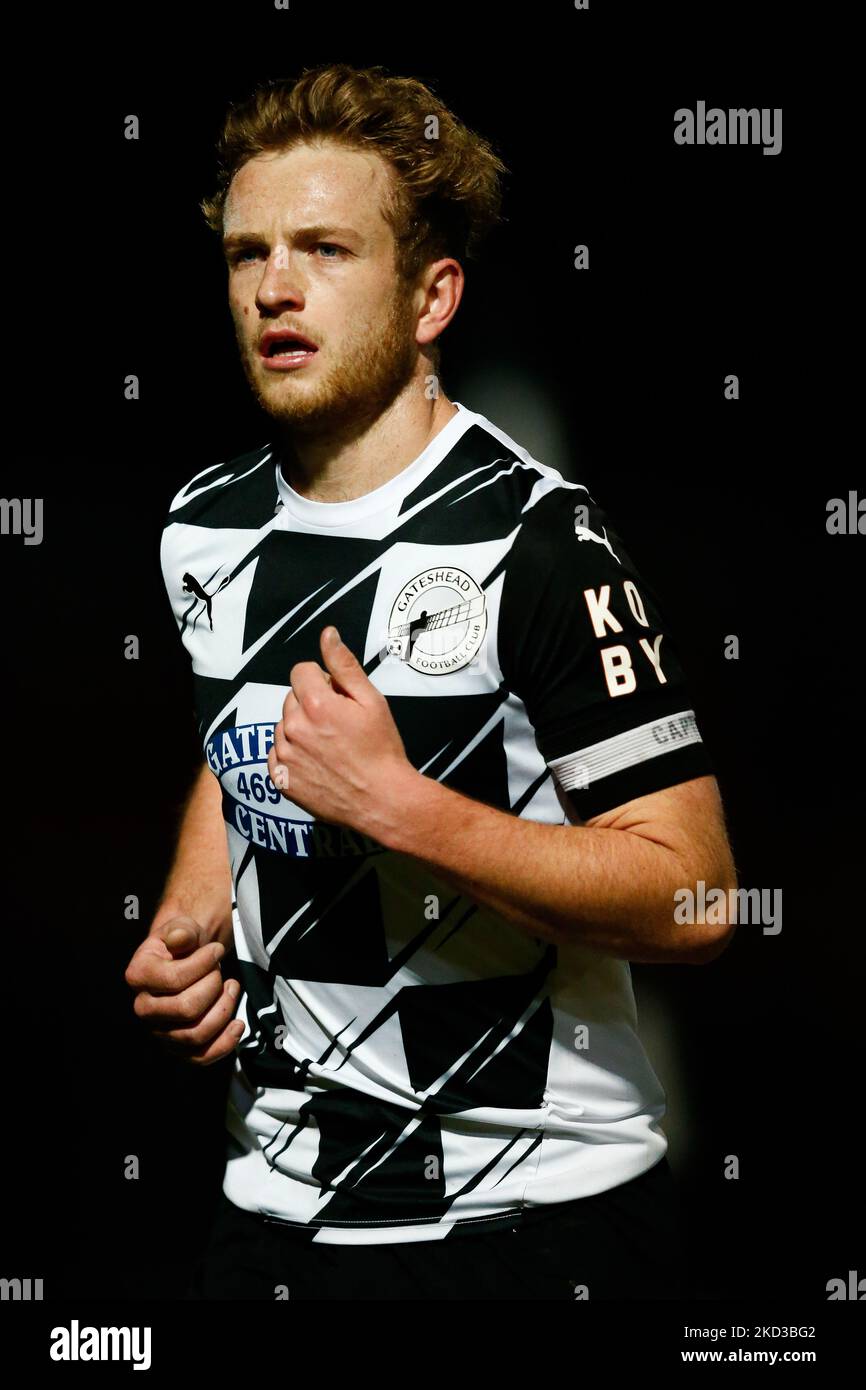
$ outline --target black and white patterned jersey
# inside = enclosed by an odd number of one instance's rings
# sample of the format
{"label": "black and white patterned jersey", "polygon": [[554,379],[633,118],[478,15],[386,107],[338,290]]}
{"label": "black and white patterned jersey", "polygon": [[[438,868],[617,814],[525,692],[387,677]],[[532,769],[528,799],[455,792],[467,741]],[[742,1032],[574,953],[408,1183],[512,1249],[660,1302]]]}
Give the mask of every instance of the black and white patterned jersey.
{"label": "black and white patterned jersey", "polygon": [[268,777],[267,756],[296,661],[321,661],[320,630],[333,623],[388,703],[413,767],[467,796],[534,822],[575,824],[636,797],[713,771],[656,597],[636,571],[609,519],[584,488],[538,461],[486,418],[456,402],[456,412],[413,463],[383,485],[354,500],[327,504],[302,497],[284,480],[278,448],[270,445],[197,474],[174,498],[162,537],[161,564],[173,613],[193,667],[196,712],[205,759],[220,783],[234,893],[234,937],[243,987],[238,1015],[245,1023],[230,1084],[225,1196],[324,1243],[352,1244],[441,1239],[514,1223],[526,1209],[600,1192],[637,1176],[663,1157],[665,1095],[639,1040],[629,963],[575,943],[555,947],[446,885],[417,860],[350,829],[322,823],[281,794]]}

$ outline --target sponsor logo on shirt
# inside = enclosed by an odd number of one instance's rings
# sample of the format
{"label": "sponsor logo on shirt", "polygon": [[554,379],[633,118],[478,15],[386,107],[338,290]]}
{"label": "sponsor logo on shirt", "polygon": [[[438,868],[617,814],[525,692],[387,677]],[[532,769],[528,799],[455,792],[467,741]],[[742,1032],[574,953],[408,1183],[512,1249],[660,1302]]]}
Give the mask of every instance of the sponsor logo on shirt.
{"label": "sponsor logo on shirt", "polygon": [[211,770],[219,780],[223,795],[223,818],[244,838],[263,849],[294,858],[342,858],[346,856],[365,856],[384,852],[383,846],[366,834],[314,819],[284,796],[274,784],[268,772],[267,756],[274,739],[274,722],[229,727],[213,735],[204,745],[205,758]]}

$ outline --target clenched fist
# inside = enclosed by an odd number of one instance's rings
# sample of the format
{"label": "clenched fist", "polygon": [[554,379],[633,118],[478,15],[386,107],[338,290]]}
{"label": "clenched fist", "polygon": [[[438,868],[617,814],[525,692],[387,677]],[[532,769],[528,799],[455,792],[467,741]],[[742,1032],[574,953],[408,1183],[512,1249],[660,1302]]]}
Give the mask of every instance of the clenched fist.
{"label": "clenched fist", "polygon": [[177,916],[163,923],[157,932],[147,937],[136,950],[125,973],[126,982],[135,992],[134,1008],[155,1036],[165,1043],[169,1050],[194,1064],[209,1065],[232,1053],[244,1030],[243,1022],[233,1019],[241,986],[234,980],[224,981],[218,964],[226,951],[221,943],[206,942],[204,929],[191,917]]}
{"label": "clenched fist", "polygon": [[386,697],[369,679],[355,655],[341,640],[337,629],[329,625],[319,635],[324,667],[310,661],[297,663],[290,672],[291,686],[275,729],[274,742],[267,759],[272,782],[285,797],[318,819],[364,832],[379,840],[405,796],[408,784],[420,776],[409,761]]}

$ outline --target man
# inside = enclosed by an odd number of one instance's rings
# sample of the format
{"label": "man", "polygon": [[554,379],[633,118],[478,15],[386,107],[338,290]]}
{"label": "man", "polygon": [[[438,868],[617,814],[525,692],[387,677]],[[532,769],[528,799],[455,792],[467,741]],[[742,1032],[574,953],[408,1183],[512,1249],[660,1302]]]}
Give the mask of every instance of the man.
{"label": "man", "polygon": [[[683,1282],[660,1087],[638,1039],[628,961],[704,963],[724,949],[732,926],[678,922],[674,894],[701,881],[726,891],[737,884],[716,782],[657,601],[596,501],[438,386],[439,338],[460,307],[465,259],[498,216],[501,162],[419,83],[337,65],[258,91],[226,120],[218,195],[203,206],[226,251],[230,305],[245,374],[272,427],[266,446],[198,473],[174,498],[161,544],[164,580],[193,669],[204,765],[191,795],[163,901],[127,972],[137,1012],[172,1049],[203,1065],[236,1053],[228,1104],[229,1147],[219,1215],[195,1293],[204,1298],[615,1298],[675,1296]],[[219,963],[233,942],[240,981],[223,982]]]}

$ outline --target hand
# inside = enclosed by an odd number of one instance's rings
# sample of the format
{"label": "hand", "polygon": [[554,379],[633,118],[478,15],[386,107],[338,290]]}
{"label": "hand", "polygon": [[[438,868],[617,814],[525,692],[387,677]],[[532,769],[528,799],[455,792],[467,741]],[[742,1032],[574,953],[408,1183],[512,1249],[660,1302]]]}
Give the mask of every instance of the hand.
{"label": "hand", "polygon": [[237,980],[223,981],[219,965],[226,948],[220,943],[206,942],[204,930],[192,917],[178,916],[165,921],[157,932],[147,937],[136,950],[125,973],[125,980],[135,992],[134,1011],[170,1051],[194,1064],[209,1065],[232,1053],[245,1028],[240,1021],[232,1021],[240,991]]}
{"label": "hand", "polygon": [[281,720],[275,725],[275,740],[267,758],[271,780],[284,796],[319,819],[376,836],[393,807],[407,778],[420,775],[411,765],[384,695],[371,683],[356,657],[341,640],[335,627],[324,628],[319,641],[326,669],[311,661],[296,663],[290,671],[291,688],[284,702]]}

